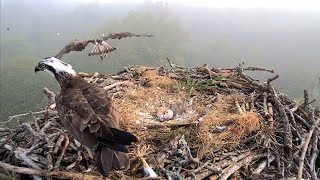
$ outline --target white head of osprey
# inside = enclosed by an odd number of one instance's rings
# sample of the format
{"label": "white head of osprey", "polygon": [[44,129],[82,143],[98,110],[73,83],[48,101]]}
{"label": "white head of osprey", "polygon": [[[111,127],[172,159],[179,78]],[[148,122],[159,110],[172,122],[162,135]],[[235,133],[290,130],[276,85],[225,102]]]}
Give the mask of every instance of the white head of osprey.
{"label": "white head of osprey", "polygon": [[54,57],[47,57],[49,58],[45,58],[39,62],[35,69],[35,72],[40,71],[45,71],[55,77],[58,74],[66,74],[74,76],[76,76],[76,73],[71,65],[60,60]]}

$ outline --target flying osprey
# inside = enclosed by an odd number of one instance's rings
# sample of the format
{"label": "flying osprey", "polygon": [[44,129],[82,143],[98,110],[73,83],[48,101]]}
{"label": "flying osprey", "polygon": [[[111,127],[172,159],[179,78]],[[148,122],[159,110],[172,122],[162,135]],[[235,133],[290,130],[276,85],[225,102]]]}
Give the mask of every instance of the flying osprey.
{"label": "flying osprey", "polygon": [[137,138],[133,135],[131,133],[119,130],[119,119],[111,100],[108,96],[107,91],[102,88],[87,82],[82,78],[77,75],[72,66],[54,57],[46,58],[39,62],[35,68],[35,72],[42,71],[46,71],[55,77],[61,88],[60,93],[56,98],[56,105],[61,122],[67,130],[74,138],[94,152],[95,162],[101,174],[107,176],[108,172],[114,169],[126,169],[129,165],[129,160],[124,152],[128,152],[126,145],[130,145],[132,142],[136,142]]}
{"label": "flying osprey", "polygon": [[121,32],[119,33],[112,33],[107,36],[103,37],[99,39],[87,40],[74,40],[69,43],[55,56],[57,59],[61,59],[63,55],[68,53],[72,51],[81,51],[86,48],[86,46],[90,43],[94,44],[94,48],[92,50],[88,55],[90,56],[95,55],[100,55],[101,59],[101,60],[108,55],[106,54],[113,51],[117,49],[111,46],[106,42],[105,41],[109,39],[120,39],[133,36],[138,37],[152,37],[155,35],[149,34],[135,34],[128,32]]}

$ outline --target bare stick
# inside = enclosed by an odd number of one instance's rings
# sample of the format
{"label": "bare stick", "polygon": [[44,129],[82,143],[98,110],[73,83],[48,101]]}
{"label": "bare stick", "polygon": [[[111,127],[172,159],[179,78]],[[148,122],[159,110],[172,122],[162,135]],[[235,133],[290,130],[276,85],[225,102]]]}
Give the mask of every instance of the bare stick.
{"label": "bare stick", "polygon": [[307,104],[309,103],[309,94],[307,90],[304,90],[304,104],[303,105],[304,107],[308,105]]}
{"label": "bare stick", "polygon": [[56,143],[54,147],[53,153],[56,154],[57,154],[57,153],[59,149],[60,147],[61,149],[61,145],[65,138],[65,136],[61,134]]}
{"label": "bare stick", "polygon": [[52,121],[49,121],[41,128],[40,133],[41,135],[45,134],[45,132],[49,127],[53,125]]}
{"label": "bare stick", "polygon": [[3,126],[7,124],[13,120],[13,119],[29,115],[31,113],[33,115],[43,114],[43,113],[47,111],[45,110],[41,110],[43,111],[34,112],[30,112],[16,115],[10,116],[9,116],[8,120],[3,122],[0,122],[1,126]]}
{"label": "bare stick", "polygon": [[247,68],[243,68],[243,70],[258,71],[264,71],[272,73],[274,73],[274,70],[264,68],[254,67],[245,67]]}
{"label": "bare stick", "polygon": [[319,130],[316,128],[314,131],[312,142],[313,151],[311,156],[310,163],[311,176],[313,180],[319,179],[317,177],[317,172],[316,163],[319,152],[318,147],[318,138]]}
{"label": "bare stick", "polygon": [[134,84],[132,82],[128,81],[119,81],[121,82],[117,82],[115,83],[104,87],[105,90],[109,90],[115,88],[116,86],[123,85],[129,85],[127,86]]}
{"label": "bare stick", "polygon": [[[274,73],[274,70],[264,68],[256,67],[243,67],[242,70],[253,71],[264,71],[272,73]],[[237,71],[238,70],[238,66],[237,68],[216,68],[220,70]]]}
{"label": "bare stick", "polygon": [[269,127],[272,128],[274,127],[274,120],[273,116],[274,116],[272,105],[270,102],[267,104],[268,112],[268,119]]}
{"label": "bare stick", "polygon": [[32,113],[31,111],[30,113],[29,113],[31,117],[34,122],[35,128],[36,126],[36,131],[39,132],[40,130],[39,124],[37,119]]}
{"label": "bare stick", "polygon": [[269,163],[270,163],[275,160],[275,156],[271,156],[271,157],[267,159],[260,163],[258,167],[251,173],[254,174],[260,174],[264,169],[267,165]]}
{"label": "bare stick", "polygon": [[6,170],[19,173],[21,174],[25,174],[41,176],[48,177],[52,177],[60,179],[74,179],[93,180],[109,180],[108,178],[104,178],[100,176],[97,176],[87,175],[83,173],[79,173],[60,171],[49,171],[45,170],[28,168],[15,166],[5,163],[0,162],[0,167]]}
{"label": "bare stick", "polygon": [[275,76],[268,79],[267,82],[267,87],[270,87],[270,83],[278,78],[279,78],[279,74],[275,75]]}
{"label": "bare stick", "polygon": [[69,138],[66,134],[65,138],[66,140],[63,148],[60,154],[55,163],[54,168],[55,170],[59,168],[61,161],[65,153],[70,141],[69,142]]}
{"label": "bare stick", "polygon": [[308,131],[311,127],[311,126],[306,120],[296,113],[293,113],[294,117],[302,123],[307,129]]}
{"label": "bare stick", "polygon": [[167,58],[166,58],[171,68],[174,68],[174,66],[171,62],[168,56]]}
{"label": "bare stick", "polygon": [[43,90],[44,94],[45,93],[49,100],[50,105],[51,104],[55,103],[55,95],[56,97],[55,93],[50,90],[46,87],[44,87]]}
{"label": "bare stick", "polygon": [[239,102],[236,100],[235,99],[235,104],[238,110],[239,114],[244,114],[244,113],[241,107],[240,106]]}
{"label": "bare stick", "polygon": [[303,170],[304,162],[307,150],[313,133],[315,129],[316,128],[319,121],[319,118],[316,123],[312,126],[305,141],[302,151],[300,158],[299,166],[298,171],[297,180],[302,180]]}
{"label": "bare stick", "polygon": [[243,166],[248,164],[254,160],[259,159],[259,158],[267,156],[267,153],[262,153],[264,154],[254,155],[250,155],[241,160],[236,163],[231,165],[224,170],[225,172],[221,175],[219,180],[227,180],[229,177]]}
{"label": "bare stick", "polygon": [[[274,98],[276,108],[278,109],[280,118],[283,120],[284,128],[283,138],[286,154],[287,152],[288,158],[288,159],[292,159],[292,135],[291,131],[290,124],[287,114],[286,114],[284,106],[283,106],[278,97],[278,95],[274,88],[270,86],[269,88],[271,92],[273,95],[273,100]],[[288,166],[290,165],[289,163]]]}

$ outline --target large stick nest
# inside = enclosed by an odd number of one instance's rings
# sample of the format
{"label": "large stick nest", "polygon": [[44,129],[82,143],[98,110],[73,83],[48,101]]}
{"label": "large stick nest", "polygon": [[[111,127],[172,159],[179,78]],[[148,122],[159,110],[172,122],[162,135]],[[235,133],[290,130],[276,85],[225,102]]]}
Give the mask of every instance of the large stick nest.
{"label": "large stick nest", "polygon": [[[311,178],[316,179],[319,175],[320,162],[318,158],[319,141],[318,130],[319,125],[317,113],[311,105],[306,91],[304,104],[298,104],[275,90],[271,83],[278,75],[271,77],[267,82],[262,83],[245,74],[244,71],[265,71],[274,73],[268,69],[240,66],[228,69],[204,67],[187,68],[177,67],[170,63],[172,68],[136,66],[128,68],[114,75],[78,73],[90,83],[95,83],[108,90],[121,118],[121,128],[133,133],[139,137],[139,142],[130,147],[130,169],[123,172],[114,172],[109,175],[111,179],[159,178],[164,179],[202,179],[206,178],[223,180],[230,178],[241,179],[245,178],[258,179],[277,179],[286,177]],[[3,169],[3,178],[10,178],[13,174],[8,171],[18,172],[20,179],[40,179],[44,176],[56,178],[101,179],[90,154],[84,147],[76,142],[63,128],[55,109],[55,104],[51,104],[40,112],[32,112],[11,117],[3,125],[19,118],[20,125],[15,129],[1,128],[0,164]],[[52,102],[53,93],[45,88],[45,93]]]}

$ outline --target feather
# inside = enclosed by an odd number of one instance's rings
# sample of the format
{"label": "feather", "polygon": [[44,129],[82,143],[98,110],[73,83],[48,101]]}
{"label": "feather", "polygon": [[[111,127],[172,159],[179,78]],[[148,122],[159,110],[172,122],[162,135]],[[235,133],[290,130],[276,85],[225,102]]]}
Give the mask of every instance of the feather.
{"label": "feather", "polygon": [[64,55],[69,53],[72,51],[81,51],[85,49],[89,43],[92,43],[94,46],[92,50],[88,54],[88,56],[96,55],[100,55],[102,57],[106,57],[108,53],[116,50],[116,48],[109,45],[106,41],[106,40],[111,39],[119,39],[130,37],[152,37],[155,35],[149,34],[136,34],[128,32],[120,32],[118,33],[111,33],[107,36],[99,39],[85,40],[74,40],[69,43],[62,49],[59,52],[55,57],[60,60],[63,56]]}
{"label": "feather", "polygon": [[[127,156],[122,154],[119,152],[128,152],[126,145],[130,145],[132,142],[136,142],[137,138],[133,134],[119,129],[119,118],[106,90],[88,82],[78,76],[74,77],[65,78],[63,82],[61,82],[61,92],[56,98],[57,108],[59,116],[63,124],[69,133],[79,142],[95,152],[96,156],[95,160],[100,173],[105,176],[110,170],[122,167],[128,167],[128,160]],[[120,155],[119,154],[115,155],[115,153],[120,153]]]}

